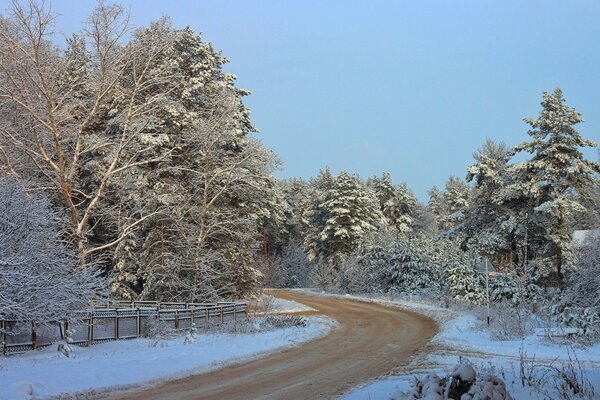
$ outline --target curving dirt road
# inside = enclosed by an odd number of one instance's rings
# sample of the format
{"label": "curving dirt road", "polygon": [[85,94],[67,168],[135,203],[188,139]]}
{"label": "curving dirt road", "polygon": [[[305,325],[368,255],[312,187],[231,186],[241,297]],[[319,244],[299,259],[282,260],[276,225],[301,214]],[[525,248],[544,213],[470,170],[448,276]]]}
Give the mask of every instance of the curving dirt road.
{"label": "curving dirt road", "polygon": [[315,399],[334,398],[360,383],[387,373],[403,364],[433,337],[437,329],[435,322],[428,317],[376,304],[329,297],[317,297],[295,292],[273,291],[274,296],[299,302],[313,308],[322,314],[338,321],[339,325],[330,335],[295,348],[275,353],[258,360],[249,361],[212,372],[170,381],[157,386],[109,393],[107,399],[149,400],[154,399],[186,400],[207,399]]}

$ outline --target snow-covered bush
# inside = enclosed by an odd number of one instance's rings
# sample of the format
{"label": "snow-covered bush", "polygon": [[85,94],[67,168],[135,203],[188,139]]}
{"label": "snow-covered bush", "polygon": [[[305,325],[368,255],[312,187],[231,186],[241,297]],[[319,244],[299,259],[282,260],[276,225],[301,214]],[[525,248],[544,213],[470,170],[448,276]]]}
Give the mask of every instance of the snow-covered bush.
{"label": "snow-covered bush", "polygon": [[58,343],[57,347],[57,351],[62,354],[66,357],[70,357],[74,350],[73,345],[73,338],[74,331],[70,329],[67,329],[65,333],[65,338],[64,342],[62,342]]}
{"label": "snow-covered bush", "polygon": [[454,367],[452,373],[445,377],[440,378],[437,374],[432,373],[425,377],[421,378],[415,378],[412,390],[406,393],[399,393],[391,398],[394,400],[479,400],[513,400],[507,389],[503,381],[499,378],[493,375],[487,374],[479,378],[473,366],[468,363],[460,363]]}
{"label": "snow-covered bush", "polygon": [[483,307],[479,308],[477,313],[478,317],[484,325],[484,328],[488,329],[493,339],[498,340],[522,339],[533,332],[536,326],[533,315],[525,303],[517,306],[509,302],[500,302],[498,303],[492,303],[490,307],[490,323],[489,328],[485,323],[487,315],[487,310]]}
{"label": "snow-covered bush", "polygon": [[278,329],[278,328],[299,327],[305,327],[308,323],[305,317],[290,315],[269,315],[262,319],[260,323],[261,327],[273,328]]}
{"label": "snow-covered bush", "polygon": [[447,274],[449,289],[449,293],[451,297],[457,300],[473,304],[481,304],[484,300],[484,289],[481,275],[477,271],[475,267],[477,258],[473,257],[465,257],[465,260],[459,260],[453,263],[448,270]]}
{"label": "snow-covered bush", "polygon": [[578,336],[579,335],[590,337],[595,337],[600,336],[600,316],[597,308],[587,307],[564,307],[557,316],[557,322],[562,325],[567,327],[576,328]]}
{"label": "snow-covered bush", "polygon": [[195,344],[197,340],[197,331],[196,324],[192,323],[189,330],[188,331],[184,340],[184,344]]}
{"label": "snow-covered bush", "polygon": [[574,270],[568,275],[567,286],[561,295],[560,302],[554,310],[558,323],[571,327],[577,328],[578,334],[593,340],[600,340],[600,235],[592,235],[585,245],[580,254]]}
{"label": "snow-covered bush", "polygon": [[166,338],[174,334],[174,329],[168,321],[162,321],[157,318],[148,318],[146,321],[143,333],[144,337],[151,339],[151,347],[155,347],[159,344],[161,340]]}
{"label": "snow-covered bush", "polygon": [[53,211],[47,198],[34,194],[26,193],[24,186],[14,181],[0,178],[0,319],[22,321],[34,321],[38,323],[67,318],[74,312],[86,308],[90,301],[102,299],[106,292],[105,281],[96,270],[78,268],[73,252],[59,239],[62,226],[60,217]]}
{"label": "snow-covered bush", "polygon": [[293,240],[291,240],[284,250],[284,254],[277,259],[277,263],[266,284],[271,287],[282,288],[290,288],[305,287],[309,286],[309,278],[310,272],[314,267],[314,263],[308,260],[308,256],[300,244]]}
{"label": "snow-covered bush", "polygon": [[490,292],[490,300],[493,302],[507,302],[513,305],[517,305],[519,303],[521,295],[521,286],[518,276],[514,273],[501,273],[495,274],[489,282]]}
{"label": "snow-covered bush", "polygon": [[342,267],[338,279],[338,289],[344,293],[373,293],[385,291],[388,288],[383,284],[384,275],[391,266],[391,242],[386,235],[379,235],[375,237],[371,237],[361,245],[357,251],[348,258]]}

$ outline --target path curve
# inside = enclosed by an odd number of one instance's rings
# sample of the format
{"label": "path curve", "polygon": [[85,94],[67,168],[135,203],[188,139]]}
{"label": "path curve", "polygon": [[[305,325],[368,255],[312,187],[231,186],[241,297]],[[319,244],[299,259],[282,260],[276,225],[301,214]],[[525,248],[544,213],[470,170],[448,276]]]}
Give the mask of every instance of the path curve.
{"label": "path curve", "polygon": [[379,304],[334,297],[319,297],[297,292],[276,290],[270,293],[277,297],[302,303],[316,310],[321,314],[339,321],[339,327],[327,336],[291,349],[281,351],[257,360],[248,361],[211,372],[169,381],[155,386],[108,393],[106,399],[152,400],[165,399],[175,400],[222,399],[234,400],[249,399],[318,399],[335,398],[356,385],[387,373],[395,368],[403,365],[425,344],[433,337],[437,330],[437,324],[431,319],[422,315]]}

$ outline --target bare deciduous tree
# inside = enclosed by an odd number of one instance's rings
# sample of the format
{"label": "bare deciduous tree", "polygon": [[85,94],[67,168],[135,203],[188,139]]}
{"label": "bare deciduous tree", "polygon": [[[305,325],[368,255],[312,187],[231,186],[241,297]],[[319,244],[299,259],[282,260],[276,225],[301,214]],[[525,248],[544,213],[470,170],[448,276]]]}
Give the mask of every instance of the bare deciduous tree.
{"label": "bare deciduous tree", "polygon": [[88,19],[86,29],[68,41],[68,48],[65,53],[51,43],[54,26],[53,14],[43,5],[33,1],[23,4],[13,1],[8,15],[0,17],[0,133],[4,140],[0,148],[0,168],[13,175],[36,176],[38,188],[50,193],[66,211],[70,226],[71,239],[82,262],[92,253],[112,247],[122,240],[151,214],[138,213],[111,241],[99,244],[88,243],[88,239],[99,206],[104,202],[107,191],[117,176],[132,168],[154,163],[165,158],[169,154],[150,154],[141,137],[152,133],[157,121],[157,111],[167,99],[174,79],[172,70],[151,68],[162,59],[173,40],[173,33],[164,20],[155,23],[148,29],[135,32],[132,41],[123,45],[124,37],[130,30],[128,16],[120,6],[100,3]]}

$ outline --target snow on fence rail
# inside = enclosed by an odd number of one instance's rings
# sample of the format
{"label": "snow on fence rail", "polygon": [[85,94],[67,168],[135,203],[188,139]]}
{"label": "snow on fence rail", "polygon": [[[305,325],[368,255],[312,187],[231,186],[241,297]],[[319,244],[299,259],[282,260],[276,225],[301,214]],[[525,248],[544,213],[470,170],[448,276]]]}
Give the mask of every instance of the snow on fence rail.
{"label": "snow on fence rail", "polygon": [[152,320],[160,321],[170,328],[176,330],[189,329],[194,322],[198,328],[207,327],[211,324],[221,324],[228,321],[236,321],[242,318],[247,319],[249,315],[247,302],[185,303],[151,302],[143,301],[130,302],[120,301],[111,301],[105,304],[93,304],[93,309],[75,313],[70,320],[54,321],[38,324],[31,322],[0,320],[0,325],[2,354],[6,355],[23,352],[51,345],[57,341],[63,340],[67,329],[73,330],[72,340],[75,345],[86,346],[113,340],[137,338],[145,334]]}

